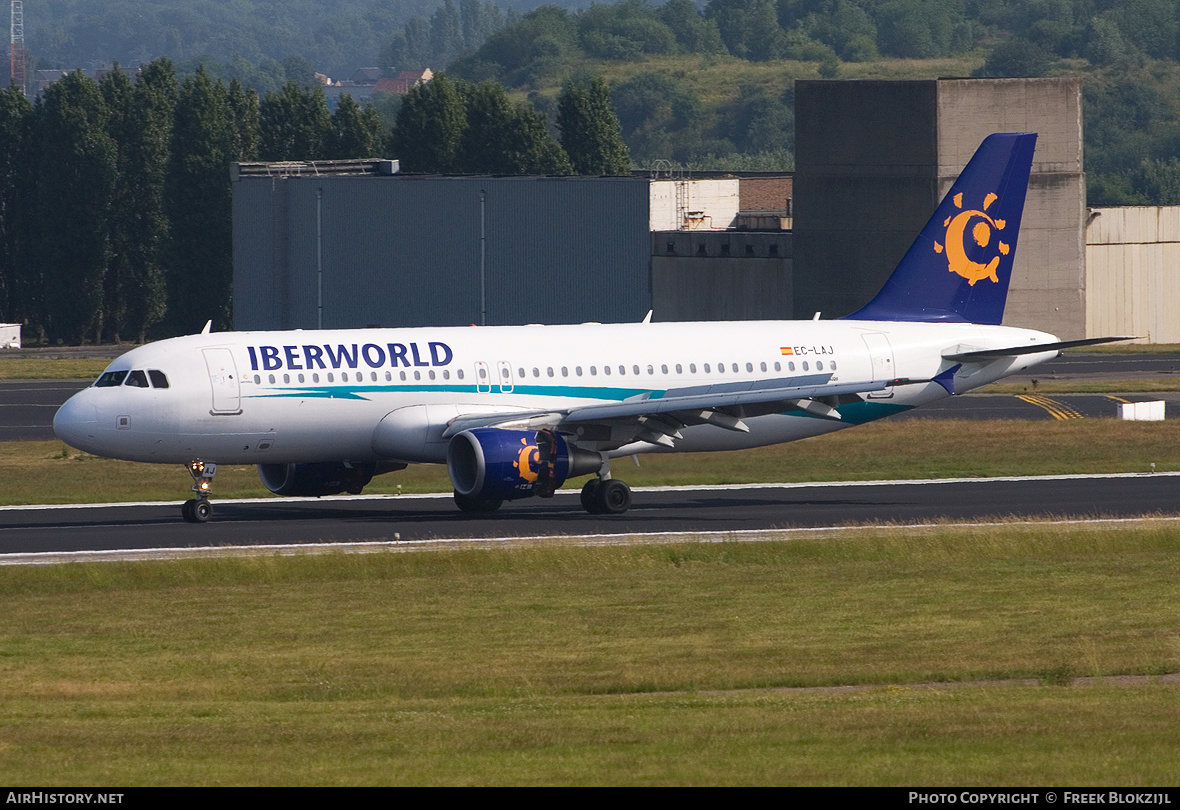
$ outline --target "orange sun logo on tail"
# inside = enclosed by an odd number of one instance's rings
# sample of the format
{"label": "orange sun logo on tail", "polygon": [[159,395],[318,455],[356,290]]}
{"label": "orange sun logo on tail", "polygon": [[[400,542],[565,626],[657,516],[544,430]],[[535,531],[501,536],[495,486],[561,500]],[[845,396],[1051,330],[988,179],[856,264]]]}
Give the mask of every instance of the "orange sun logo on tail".
{"label": "orange sun logo on tail", "polygon": [[[991,192],[986,196],[981,210],[964,210],[952,217],[948,217],[943,223],[946,228],[946,246],[935,241],[935,251],[942,254],[945,248],[948,265],[948,271],[966,278],[971,286],[984,278],[998,283],[996,272],[1001,255],[1008,255],[1011,246],[997,238],[997,254],[986,265],[972,260],[966,255],[966,243],[968,227],[970,226],[970,237],[977,247],[987,247],[992,241],[993,231],[1000,232],[1006,228],[1006,220],[994,220],[985,211],[999,198]],[[963,193],[954,196],[954,203],[957,208],[963,209]]]}

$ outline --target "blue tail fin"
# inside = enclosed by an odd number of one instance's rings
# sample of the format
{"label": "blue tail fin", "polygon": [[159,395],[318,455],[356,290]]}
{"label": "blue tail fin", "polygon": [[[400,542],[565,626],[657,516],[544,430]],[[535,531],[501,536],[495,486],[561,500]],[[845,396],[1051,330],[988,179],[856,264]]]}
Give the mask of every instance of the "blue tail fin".
{"label": "blue tail fin", "polygon": [[869,304],[846,318],[860,320],[936,322],[940,321],[998,324],[1002,321],[1037,134],[1033,133],[991,134],[983,142],[878,295]]}

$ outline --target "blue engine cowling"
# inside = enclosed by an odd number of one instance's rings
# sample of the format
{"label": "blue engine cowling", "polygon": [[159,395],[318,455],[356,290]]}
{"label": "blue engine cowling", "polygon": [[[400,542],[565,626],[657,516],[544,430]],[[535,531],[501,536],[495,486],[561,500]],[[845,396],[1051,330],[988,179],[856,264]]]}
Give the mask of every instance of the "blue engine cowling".
{"label": "blue engine cowling", "polygon": [[359,494],[364,486],[370,482],[376,471],[374,464],[350,464],[338,462],[298,463],[258,465],[258,471],[263,484],[272,492],[279,495],[314,497],[344,493]]}
{"label": "blue engine cowling", "polygon": [[450,440],[447,451],[447,468],[455,491],[463,497],[496,500],[513,500],[537,495],[548,496],[568,478],[598,471],[603,458],[597,453],[570,447],[561,435],[547,430],[540,431],[476,428],[459,433]]}

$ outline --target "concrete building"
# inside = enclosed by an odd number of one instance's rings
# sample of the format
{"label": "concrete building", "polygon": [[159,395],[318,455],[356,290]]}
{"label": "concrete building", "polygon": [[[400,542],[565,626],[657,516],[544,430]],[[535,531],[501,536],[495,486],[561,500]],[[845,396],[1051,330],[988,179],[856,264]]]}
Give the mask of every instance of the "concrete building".
{"label": "concrete building", "polygon": [[819,310],[825,318],[849,314],[874,296],[985,136],[996,131],[1033,131],[1039,133],[1005,319],[1007,325],[1046,329],[1068,340],[1086,334],[1084,223],[1085,188],[1082,161],[1081,83],[1077,78],[1055,79],[981,79],[910,81],[800,81],[796,83],[796,169],[794,193],[795,317],[808,318]]}
{"label": "concrete building", "polygon": [[1093,209],[1089,211],[1086,230],[1086,304],[1087,336],[1128,335],[1142,336],[1142,343],[1180,343],[1180,318],[1177,314],[1177,305],[1180,300],[1180,206],[1165,207],[1126,207]]}

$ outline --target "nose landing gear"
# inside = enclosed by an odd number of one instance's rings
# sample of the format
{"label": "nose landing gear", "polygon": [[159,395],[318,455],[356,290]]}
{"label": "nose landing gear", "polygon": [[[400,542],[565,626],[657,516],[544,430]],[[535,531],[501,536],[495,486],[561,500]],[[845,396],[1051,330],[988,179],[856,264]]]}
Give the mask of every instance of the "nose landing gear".
{"label": "nose landing gear", "polygon": [[191,462],[186,467],[193,478],[194,484],[191,490],[197,493],[197,497],[187,500],[182,507],[182,515],[187,522],[194,523],[204,523],[209,521],[213,512],[209,499],[213,479],[216,473],[217,465],[213,463],[206,463],[199,459]]}

